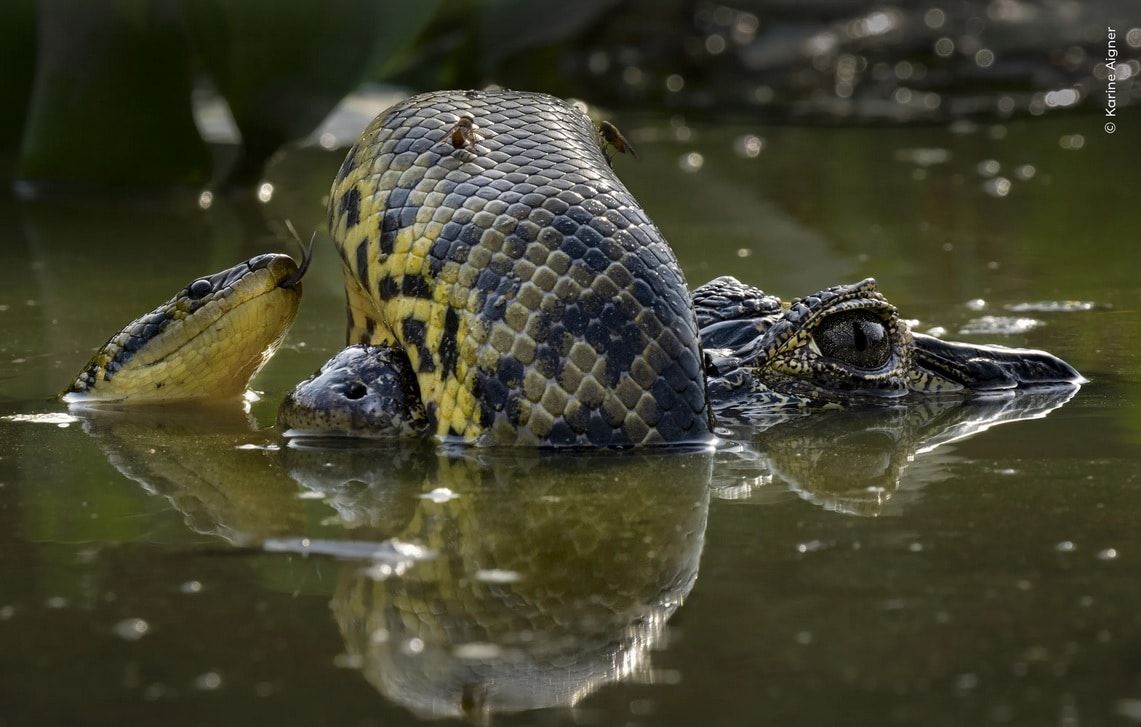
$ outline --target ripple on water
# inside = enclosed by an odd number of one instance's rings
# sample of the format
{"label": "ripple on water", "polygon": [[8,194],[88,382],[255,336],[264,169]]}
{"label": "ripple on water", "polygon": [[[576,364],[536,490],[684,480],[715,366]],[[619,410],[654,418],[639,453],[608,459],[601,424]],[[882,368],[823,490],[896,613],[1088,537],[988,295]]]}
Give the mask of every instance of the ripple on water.
{"label": "ripple on water", "polygon": [[1045,313],[1061,313],[1090,311],[1097,307],[1097,304],[1091,301],[1067,300],[1060,301],[1032,301],[1006,305],[1006,310],[1018,313],[1040,312]]}
{"label": "ripple on water", "polygon": [[0,418],[6,421],[28,423],[51,424],[63,428],[67,428],[71,423],[78,422],[79,419],[69,414],[60,412],[53,412],[49,413],[7,415]]}
{"label": "ripple on water", "polygon": [[905,148],[896,150],[894,156],[897,161],[905,162],[924,167],[945,163],[950,160],[951,156],[950,152],[944,148],[930,147],[932,148]]}
{"label": "ripple on water", "polygon": [[1044,325],[1044,322],[1033,318],[1008,316],[983,316],[969,321],[959,329],[959,334],[967,335],[976,334],[999,335],[1016,335],[1028,332]]}

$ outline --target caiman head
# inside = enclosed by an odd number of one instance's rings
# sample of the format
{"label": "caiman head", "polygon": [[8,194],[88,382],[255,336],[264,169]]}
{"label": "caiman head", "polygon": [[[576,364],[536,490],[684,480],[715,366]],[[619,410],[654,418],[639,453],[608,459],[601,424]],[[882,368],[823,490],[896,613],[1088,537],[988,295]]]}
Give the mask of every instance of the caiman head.
{"label": "caiman head", "polygon": [[912,332],[870,278],[851,285],[838,285],[787,303],[730,277],[720,277],[693,292],[706,359],[711,399],[715,405],[744,404],[751,406],[868,403],[891,403],[913,395],[968,395],[1039,386],[1075,385],[1085,381],[1073,367],[1049,353],[1034,350],[950,342]]}

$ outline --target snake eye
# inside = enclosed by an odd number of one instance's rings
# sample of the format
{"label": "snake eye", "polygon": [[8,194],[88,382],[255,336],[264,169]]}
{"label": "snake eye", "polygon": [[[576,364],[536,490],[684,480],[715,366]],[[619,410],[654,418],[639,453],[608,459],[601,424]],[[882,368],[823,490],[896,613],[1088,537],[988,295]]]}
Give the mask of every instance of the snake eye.
{"label": "snake eye", "polygon": [[871,313],[864,311],[853,311],[827,317],[818,327],[813,336],[822,355],[861,369],[877,369],[887,362],[891,352],[891,344],[883,320]]}
{"label": "snake eye", "polygon": [[205,279],[198,279],[188,286],[188,294],[191,299],[197,300],[202,298],[212,292],[213,287],[209,280]]}

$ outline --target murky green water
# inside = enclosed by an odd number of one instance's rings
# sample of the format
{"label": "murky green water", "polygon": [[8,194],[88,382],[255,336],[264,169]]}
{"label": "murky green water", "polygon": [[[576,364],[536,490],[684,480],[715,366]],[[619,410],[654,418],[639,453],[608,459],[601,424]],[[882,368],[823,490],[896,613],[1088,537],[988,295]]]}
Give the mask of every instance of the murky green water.
{"label": "murky green water", "polygon": [[[294,151],[270,171],[274,198],[263,206],[140,198],[0,205],[0,417],[0,522],[0,725],[164,723],[396,724],[460,714],[507,724],[1095,724],[1141,722],[1141,541],[1137,512],[1141,507],[1141,329],[1136,206],[1141,119],[1107,138],[1094,118],[1070,117],[974,128],[866,129],[678,128],[624,121],[644,161],[618,160],[619,171],[672,242],[692,284],[727,272],[787,297],[871,275],[920,331],[942,326],[953,338],[1046,348],[1068,359],[1093,380],[1073,398],[1042,396],[956,408],[836,413],[735,433],[737,443],[713,454],[540,455],[504,452],[437,453],[430,448],[315,450],[284,447],[271,425],[282,392],[339,348],[344,331],[339,272],[328,247],[321,248],[293,334],[254,386],[265,394],[248,415],[235,409],[84,414],[65,426],[10,418],[65,411],[52,400],[108,334],[194,277],[264,250],[281,249],[271,226],[287,216],[301,229],[318,226],[338,154]],[[987,315],[1034,318],[1043,324],[1017,335],[958,334]],[[1092,311],[1011,312],[1007,305],[1066,300],[1092,301]]]}

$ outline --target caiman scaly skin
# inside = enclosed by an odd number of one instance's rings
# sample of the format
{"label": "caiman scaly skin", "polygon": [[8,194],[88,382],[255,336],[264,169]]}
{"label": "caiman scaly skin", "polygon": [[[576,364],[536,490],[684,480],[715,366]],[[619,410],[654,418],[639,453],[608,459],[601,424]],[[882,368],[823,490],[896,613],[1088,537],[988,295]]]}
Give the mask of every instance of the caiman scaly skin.
{"label": "caiman scaly skin", "polygon": [[348,154],[333,185],[329,207],[330,229],[344,264],[349,316],[348,342],[402,347],[414,368],[430,429],[438,438],[480,443],[613,446],[706,441],[711,426],[696,320],[682,271],[664,238],[606,162],[596,128],[580,109],[548,95],[506,91],[445,91],[415,96],[381,113]]}

